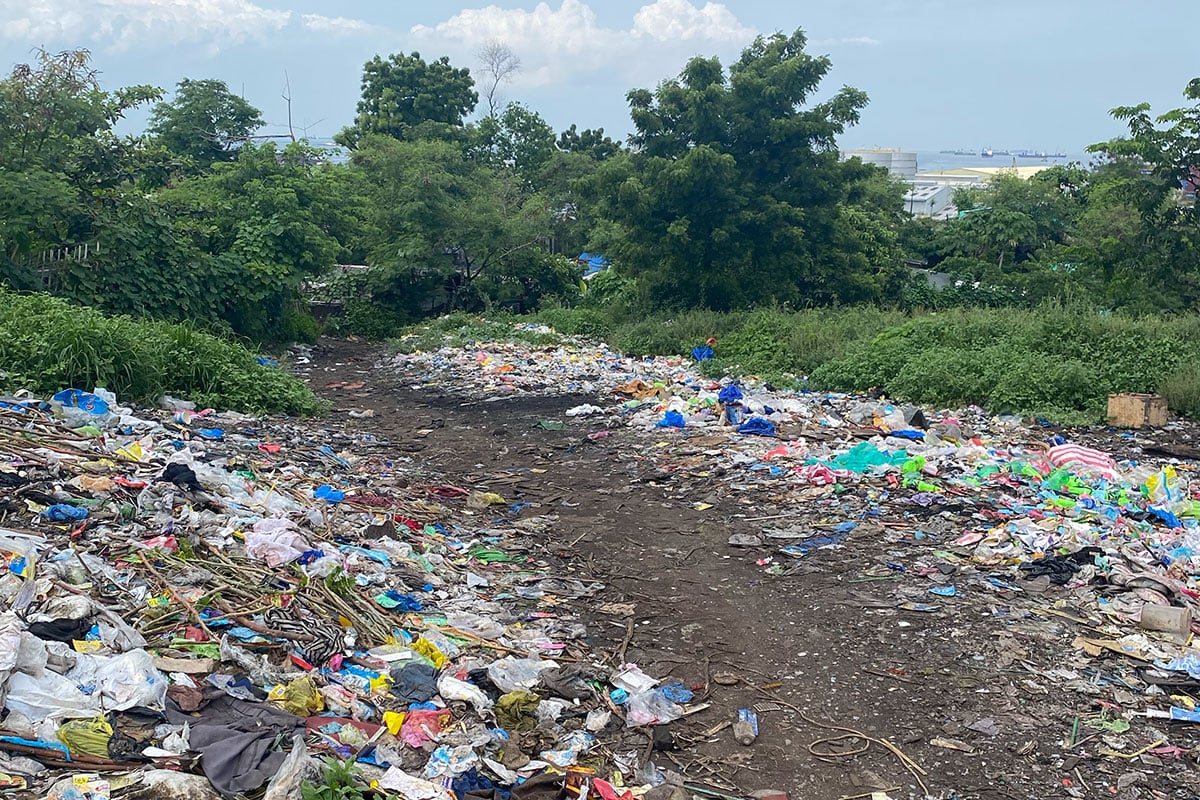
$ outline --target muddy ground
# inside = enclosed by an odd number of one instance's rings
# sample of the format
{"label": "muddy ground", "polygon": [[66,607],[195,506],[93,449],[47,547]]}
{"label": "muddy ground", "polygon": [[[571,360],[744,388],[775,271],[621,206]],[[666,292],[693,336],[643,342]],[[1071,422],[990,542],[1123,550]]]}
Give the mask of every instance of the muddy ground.
{"label": "muddy ground", "polygon": [[[885,523],[855,529],[845,549],[815,552],[773,576],[755,562],[768,551],[730,547],[732,533],[761,533],[771,519],[795,514],[796,495],[780,498],[756,487],[731,488],[728,477],[686,469],[686,454],[622,427],[593,442],[596,422],[566,419],[564,410],[595,398],[568,396],[491,400],[457,395],[454,386],[423,387],[419,378],[373,368],[382,350],[360,343],[325,341],[303,375],[335,407],[324,425],[389,441],[396,458],[408,457],[447,482],[534,504],[535,513],[559,516],[542,545],[545,559],[567,575],[606,582],[600,603],[632,603],[632,611],[593,603],[575,608],[589,624],[592,648],[640,664],[647,672],[696,686],[709,708],[670,726],[676,749],[655,752],[655,764],[739,793],[778,788],[804,800],[837,800],[885,790],[894,798],[924,795],[915,777],[885,745],[838,737],[837,725],[889,742],[919,766],[930,795],[943,798],[1198,797],[1195,760],[1146,755],[1129,759],[1100,754],[1106,748],[1131,754],[1153,739],[1155,729],[1140,721],[1123,739],[1087,728],[1069,745],[1074,719],[1133,694],[1118,683],[1130,668],[1126,659],[1091,659],[1070,646],[1076,635],[1087,632],[1054,588],[1037,597],[979,590],[933,614],[898,610],[888,598],[915,576],[886,568],[887,563],[911,563],[936,547],[927,541],[901,537]],[[761,736],[749,747],[736,744],[728,727],[709,733],[747,706],[775,702],[759,714]],[[842,521],[828,493],[815,491],[804,511],[808,520]],[[613,745],[615,750],[648,750],[648,739],[635,731]],[[953,527],[941,508],[928,513],[929,529]],[[567,421],[565,430],[542,430],[540,420]],[[971,514],[971,498],[961,498],[953,513]],[[1174,744],[1181,744],[1177,729],[1165,729]]]}

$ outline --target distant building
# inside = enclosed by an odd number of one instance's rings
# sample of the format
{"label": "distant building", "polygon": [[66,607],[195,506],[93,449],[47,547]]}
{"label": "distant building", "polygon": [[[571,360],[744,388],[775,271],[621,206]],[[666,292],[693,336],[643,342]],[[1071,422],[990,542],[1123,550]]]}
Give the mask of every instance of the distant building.
{"label": "distant building", "polygon": [[1049,165],[1025,166],[1014,166],[978,167],[969,167],[918,173],[913,176],[918,181],[944,183],[949,185],[962,186],[983,185],[999,174],[1008,174],[1026,180],[1051,166]]}
{"label": "distant building", "polygon": [[954,186],[943,182],[915,180],[904,196],[904,210],[914,216],[944,220],[952,217],[958,212],[953,203]]}
{"label": "distant building", "polygon": [[917,152],[894,149],[851,149],[840,151],[841,160],[846,160],[856,157],[867,163],[885,168],[893,177],[908,181],[913,179],[917,173]]}

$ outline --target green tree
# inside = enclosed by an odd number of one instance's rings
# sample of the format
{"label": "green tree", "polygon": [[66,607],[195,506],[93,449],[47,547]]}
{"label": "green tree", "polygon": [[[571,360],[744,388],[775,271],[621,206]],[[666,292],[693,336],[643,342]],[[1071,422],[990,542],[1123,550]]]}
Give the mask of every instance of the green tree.
{"label": "green tree", "polygon": [[474,139],[473,154],[493,166],[510,169],[531,188],[548,162],[556,152],[554,131],[538,113],[519,103],[509,103],[498,116],[490,115],[483,118],[474,129]]}
{"label": "green tree", "polygon": [[621,151],[621,144],[605,135],[603,128],[578,130],[576,125],[572,124],[568,129],[560,133],[557,142],[558,149],[565,152],[585,154],[597,161],[602,161],[615,155]]}
{"label": "green tree", "polygon": [[[1135,211],[1142,224],[1136,232],[1129,228],[1129,215],[1118,212],[1107,221],[1117,224],[1107,232],[1122,234],[1101,240],[1121,254],[1110,253],[1117,263],[1108,265],[1111,272],[1121,277],[1118,285],[1110,284],[1110,295],[1124,299],[1141,310],[1200,308],[1200,215],[1194,198],[1196,185],[1200,183],[1200,77],[1186,85],[1183,96],[1193,103],[1153,117],[1148,104],[1114,108],[1111,115],[1127,123],[1130,135],[1090,146],[1089,151],[1110,155],[1114,160],[1113,179],[1106,189],[1106,196],[1127,211]],[[1131,271],[1127,247],[1131,245],[1140,253],[1140,264]],[[1128,168],[1131,164],[1144,168],[1135,173]]]}
{"label": "green tree", "polygon": [[386,59],[376,56],[365,64],[362,81],[362,97],[358,104],[355,124],[339,133],[336,139],[339,143],[354,150],[362,138],[369,134],[379,134],[401,139],[449,136],[461,131],[465,117],[477,106],[478,98],[469,69],[455,69],[445,56],[427,64],[416,51],[409,55],[393,54]]}
{"label": "green tree", "polygon": [[831,256],[839,212],[848,190],[845,169],[838,161],[835,137],[856,121],[868,98],[862,92],[845,86],[826,101],[805,107],[832,65],[827,58],[806,54],[804,33],[759,37],[726,72],[717,59],[693,58],[677,79],[664,82],[655,91],[635,90],[628,94],[634,125],[632,171],[619,164],[600,171],[599,197],[605,198],[605,215],[614,223],[608,248],[638,278],[655,304],[729,309],[770,302],[827,303],[860,293],[843,269],[862,267]]}
{"label": "green tree", "polygon": [[191,158],[198,169],[206,169],[215,162],[235,160],[237,152],[264,123],[261,112],[242,98],[230,92],[225,82],[217,79],[192,80],[184,79],[177,84],[175,95],[171,101],[159,103],[153,109],[148,130],[170,151]]}
{"label": "green tree", "polygon": [[469,158],[455,143],[432,140],[400,142],[386,136],[365,139],[354,158],[355,165],[365,170],[376,184],[376,243],[372,253],[372,292],[378,301],[408,316],[458,309],[474,310],[510,300],[530,308],[542,294],[562,291],[574,281],[542,248],[549,235],[551,213],[541,195],[530,195],[513,173]]}
{"label": "green tree", "polygon": [[45,250],[95,239],[97,197],[110,188],[132,184],[154,160],[155,153],[146,149],[139,140],[115,135],[112,127],[131,109],[160,95],[150,86],[133,86],[110,92],[101,89],[87,51],[77,50],[53,54],[39,49],[33,63],[17,65],[8,77],[0,81],[0,277],[19,286],[33,286],[36,279],[24,264]]}

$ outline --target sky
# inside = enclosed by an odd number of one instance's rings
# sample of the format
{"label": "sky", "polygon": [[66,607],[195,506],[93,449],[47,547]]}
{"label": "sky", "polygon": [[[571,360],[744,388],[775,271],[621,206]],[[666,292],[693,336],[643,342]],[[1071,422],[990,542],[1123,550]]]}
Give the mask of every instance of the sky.
{"label": "sky", "polygon": [[[0,0],[0,70],[30,60],[33,48],[90,50],[105,87],[147,83],[169,90],[181,79],[219,78],[264,112],[270,134],[287,132],[286,85],[290,85],[295,132],[314,138],[330,137],[353,120],[363,63],[377,54],[419,51],[428,61],[446,54],[454,65],[477,69],[479,47],[496,40],[515,51],[523,67],[501,94],[536,109],[555,129],[599,127],[622,139],[631,129],[625,95],[631,88],[650,88],[675,75],[692,55],[717,56],[729,64],[756,35],[804,29],[811,53],[829,55],[834,67],[819,91],[823,96],[846,84],[865,90],[871,99],[860,124],[840,138],[843,147],[890,147],[918,150],[953,148],[1026,148],[1073,153],[1124,130],[1107,115],[1111,107],[1148,102],[1159,112],[1183,105],[1182,88],[1200,72],[1190,40],[1200,28],[1199,0],[990,0],[776,0],[559,0],[485,3],[449,0]],[[145,113],[134,113],[124,128],[135,133],[145,124]]]}

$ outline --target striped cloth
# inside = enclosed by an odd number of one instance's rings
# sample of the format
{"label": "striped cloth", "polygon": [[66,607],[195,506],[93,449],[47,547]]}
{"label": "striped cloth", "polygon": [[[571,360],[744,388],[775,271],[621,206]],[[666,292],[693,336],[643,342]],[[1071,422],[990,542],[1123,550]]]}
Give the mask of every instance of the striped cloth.
{"label": "striped cloth", "polygon": [[1098,474],[1106,478],[1113,479],[1117,478],[1116,463],[1111,457],[1101,451],[1069,443],[1051,447],[1047,455],[1048,461],[1056,467],[1072,469],[1078,472]]}

